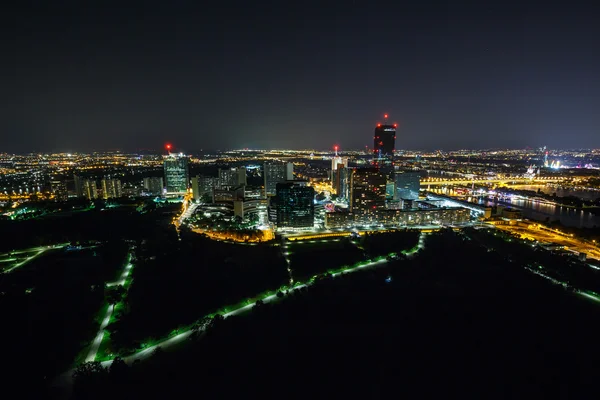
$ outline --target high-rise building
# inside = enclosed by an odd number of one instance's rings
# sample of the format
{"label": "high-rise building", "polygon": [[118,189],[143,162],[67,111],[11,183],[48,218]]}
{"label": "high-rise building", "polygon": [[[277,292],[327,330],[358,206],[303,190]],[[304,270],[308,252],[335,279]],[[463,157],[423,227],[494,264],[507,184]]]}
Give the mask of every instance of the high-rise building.
{"label": "high-rise building", "polygon": [[265,162],[263,176],[264,174],[264,178],[265,196],[271,196],[276,195],[276,187],[277,183],[282,183],[293,180],[293,163],[273,162]]}
{"label": "high-rise building", "polygon": [[245,186],[247,185],[247,177],[246,168],[244,167],[239,167],[236,169],[237,175],[237,181],[238,185]]}
{"label": "high-rise building", "polygon": [[92,200],[98,198],[98,192],[97,185],[95,180],[85,179],[87,180],[82,180],[82,185],[83,197],[87,198],[88,200]]}
{"label": "high-rise building", "polygon": [[84,197],[83,184],[83,180],[80,176],[76,175],[73,176],[74,180],[74,186],[75,196],[78,197]]}
{"label": "high-rise building", "polygon": [[57,179],[55,179],[50,181],[50,187],[51,191],[54,196],[55,201],[66,201],[68,198],[67,186],[65,181]]}
{"label": "high-rise building", "polygon": [[219,188],[226,189],[246,185],[247,181],[246,176],[246,167],[237,167],[239,168],[219,169]]}
{"label": "high-rise building", "polygon": [[349,199],[349,174],[352,170],[348,168],[343,166],[338,166],[337,170],[334,171],[334,175],[333,186],[335,190],[338,197],[344,199]]}
{"label": "high-rise building", "polygon": [[143,186],[146,192],[147,192],[153,195],[158,195],[162,194],[164,186],[163,185],[163,178],[161,177],[145,177],[143,180]]}
{"label": "high-rise building", "polygon": [[347,169],[348,165],[348,157],[334,156],[332,159],[332,165],[331,170],[334,171],[338,169],[340,165],[346,167]]}
{"label": "high-rise building", "polygon": [[366,214],[370,213],[379,209],[385,208],[386,190],[386,186],[387,180],[385,175],[378,168],[362,168],[358,169],[353,169],[350,174],[350,211],[355,213]]}
{"label": "high-rise building", "polygon": [[314,225],[314,200],[315,192],[313,187],[306,185],[302,185],[292,182],[276,183],[276,200],[277,226],[279,229],[284,228],[312,228]]}
{"label": "high-rise building", "polygon": [[109,179],[106,178],[101,180],[103,199],[119,198],[123,196],[122,192],[121,181],[118,179]]}
{"label": "high-rise building", "polygon": [[395,187],[394,196],[394,200],[418,200],[419,196],[420,184],[420,174],[416,172],[397,172],[394,177]]}
{"label": "high-rise building", "polygon": [[[391,124],[382,124],[378,123],[375,129],[374,135],[373,156],[373,163],[383,172],[387,174],[393,172],[393,167],[395,148],[396,132],[397,124],[389,125]],[[384,118],[387,120],[387,113]]]}
{"label": "high-rise building", "polygon": [[167,193],[184,193],[187,191],[189,183],[189,159],[182,155],[169,154],[164,160],[164,164],[165,184]]}
{"label": "high-rise building", "polygon": [[213,195],[213,191],[217,185],[216,186],[216,181],[218,181],[218,178],[205,176],[197,176],[192,178],[192,192],[194,200],[198,201],[208,196],[214,202]]}

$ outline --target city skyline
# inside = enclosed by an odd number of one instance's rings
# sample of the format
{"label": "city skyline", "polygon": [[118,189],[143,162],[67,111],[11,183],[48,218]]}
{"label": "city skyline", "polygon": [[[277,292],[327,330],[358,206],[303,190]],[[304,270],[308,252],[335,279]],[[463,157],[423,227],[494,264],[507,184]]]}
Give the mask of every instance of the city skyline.
{"label": "city skyline", "polygon": [[[1,29],[12,40],[6,50],[9,61],[1,66],[5,105],[0,113],[0,128],[7,152],[89,151],[117,149],[161,148],[166,140],[191,150],[237,148],[327,148],[333,142],[348,150],[371,145],[370,133],[385,112],[398,124],[397,149],[511,148],[536,147],[597,147],[600,118],[596,113],[600,83],[594,74],[600,66],[598,53],[590,51],[599,32],[592,13],[581,7],[564,8],[559,5],[462,5],[429,7],[418,5],[349,4],[337,8],[334,4],[257,7],[239,4],[234,12],[214,3],[200,10],[193,5],[177,6],[147,1],[142,9],[122,7],[117,14],[107,5],[92,7],[72,3],[54,7],[42,4],[35,9],[19,4],[6,12],[12,21]],[[389,23],[381,23],[382,15],[389,16]]]}

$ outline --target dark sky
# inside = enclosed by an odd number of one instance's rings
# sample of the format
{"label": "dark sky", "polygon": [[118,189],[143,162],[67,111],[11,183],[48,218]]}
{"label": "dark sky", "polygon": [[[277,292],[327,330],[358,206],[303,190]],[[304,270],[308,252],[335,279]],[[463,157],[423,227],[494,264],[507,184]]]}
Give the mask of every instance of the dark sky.
{"label": "dark sky", "polygon": [[398,149],[514,148],[547,146],[551,148],[600,147],[600,24],[592,1],[587,9],[576,2],[478,2],[276,1],[121,1],[19,1],[2,9],[0,18],[3,41],[0,84],[2,101],[0,112],[1,152],[161,148],[167,140],[183,150],[239,148],[328,148],[337,143],[342,149],[371,147],[374,126],[385,112],[400,125],[397,142]]}

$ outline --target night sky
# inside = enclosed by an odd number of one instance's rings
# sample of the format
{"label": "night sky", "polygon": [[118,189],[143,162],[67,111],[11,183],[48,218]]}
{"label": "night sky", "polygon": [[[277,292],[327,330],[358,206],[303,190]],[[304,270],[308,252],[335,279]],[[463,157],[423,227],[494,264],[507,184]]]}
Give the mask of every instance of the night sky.
{"label": "night sky", "polygon": [[372,132],[383,113],[389,113],[391,122],[399,122],[397,149],[519,148],[530,147],[569,148],[600,147],[600,25],[593,1],[587,9],[572,2],[526,5],[521,2],[407,2],[346,1],[342,2],[292,1],[213,1],[33,2],[23,0],[1,10],[2,41],[0,130],[2,141],[0,152],[159,149],[168,141],[183,150],[242,148],[329,148],[337,143],[342,149],[372,147]]}

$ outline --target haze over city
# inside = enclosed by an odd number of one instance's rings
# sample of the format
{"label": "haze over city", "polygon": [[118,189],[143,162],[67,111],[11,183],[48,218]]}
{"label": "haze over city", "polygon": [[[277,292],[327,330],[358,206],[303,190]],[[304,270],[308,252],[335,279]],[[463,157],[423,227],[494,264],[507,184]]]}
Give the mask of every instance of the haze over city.
{"label": "haze over city", "polygon": [[45,2],[18,2],[4,12],[2,31],[14,39],[5,45],[0,82],[3,88],[3,106],[0,112],[0,128],[5,152],[161,149],[168,140],[187,150],[241,148],[329,148],[334,142],[344,149],[360,149],[370,144],[368,133],[384,112],[399,124],[398,149],[518,148],[547,146],[551,148],[598,148],[599,126],[600,53],[594,50],[600,31],[592,9],[572,3],[445,3],[431,4],[356,1],[341,5],[334,2],[197,3],[146,1],[138,7],[122,7],[119,3]]}

